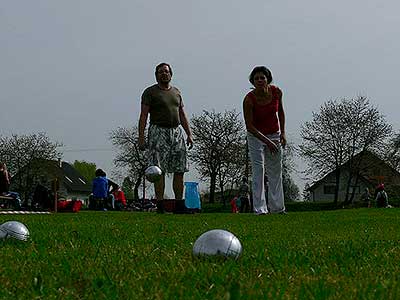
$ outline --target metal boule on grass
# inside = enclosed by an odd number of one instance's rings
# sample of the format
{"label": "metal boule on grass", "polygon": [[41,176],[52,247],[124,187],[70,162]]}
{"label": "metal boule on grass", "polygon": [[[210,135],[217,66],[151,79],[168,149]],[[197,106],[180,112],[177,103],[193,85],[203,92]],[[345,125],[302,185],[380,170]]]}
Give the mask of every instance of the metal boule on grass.
{"label": "metal boule on grass", "polygon": [[235,235],[228,231],[220,229],[215,229],[206,232],[201,235],[195,242],[193,248],[193,255],[198,257],[207,256],[214,256],[231,257],[237,259],[240,255],[242,251],[242,246],[239,240]]}
{"label": "metal boule on grass", "polygon": [[145,171],[145,176],[148,181],[153,183],[159,181],[162,175],[162,170],[157,166],[149,166]]}
{"label": "metal boule on grass", "polygon": [[[22,223],[17,221],[10,221],[3,223],[0,227],[0,231],[5,232],[5,234],[4,238],[8,238],[11,237],[19,240],[26,241],[28,240],[29,236],[29,231],[26,226]],[[1,232],[0,235],[1,237]]]}
{"label": "metal boule on grass", "polygon": [[0,239],[3,239],[7,237],[7,232],[2,229],[1,228],[0,226]]}

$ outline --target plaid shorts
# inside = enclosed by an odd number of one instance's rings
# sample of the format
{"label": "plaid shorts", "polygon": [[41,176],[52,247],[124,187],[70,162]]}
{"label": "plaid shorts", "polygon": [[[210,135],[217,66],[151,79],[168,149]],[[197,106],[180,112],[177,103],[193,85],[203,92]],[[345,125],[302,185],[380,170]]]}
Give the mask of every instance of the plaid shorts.
{"label": "plaid shorts", "polygon": [[183,129],[179,126],[175,128],[165,128],[154,125],[150,125],[148,132],[148,165],[158,165],[164,173],[183,173],[188,171],[187,151]]}

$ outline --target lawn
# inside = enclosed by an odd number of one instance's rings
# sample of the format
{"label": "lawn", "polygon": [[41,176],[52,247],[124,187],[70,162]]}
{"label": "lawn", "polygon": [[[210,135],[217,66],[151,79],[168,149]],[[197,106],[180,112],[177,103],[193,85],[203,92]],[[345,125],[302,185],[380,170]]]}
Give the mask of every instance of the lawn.
{"label": "lawn", "polygon": [[[250,214],[205,213],[192,215],[180,215],[133,212],[86,212],[45,215],[0,215],[0,223],[14,219],[25,224],[30,231],[31,237],[28,243],[12,239],[0,240],[1,253],[0,272],[0,299],[335,299],[400,299],[400,245],[400,209],[369,209],[363,208],[315,212],[293,212],[286,215],[255,216]],[[192,257],[193,242],[204,232],[216,228],[228,230],[235,234],[242,243],[243,252],[238,260],[216,258],[200,259]]]}

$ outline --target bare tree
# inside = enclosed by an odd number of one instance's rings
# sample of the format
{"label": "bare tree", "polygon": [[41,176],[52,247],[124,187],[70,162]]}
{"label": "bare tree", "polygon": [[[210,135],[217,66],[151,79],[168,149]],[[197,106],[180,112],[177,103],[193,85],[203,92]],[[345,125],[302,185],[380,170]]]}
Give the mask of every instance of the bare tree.
{"label": "bare tree", "polygon": [[221,193],[224,202],[223,192],[226,184],[232,180],[237,180],[238,174],[243,174],[245,167],[245,162],[242,161],[245,156],[245,142],[244,125],[236,110],[221,113],[205,111],[199,116],[193,116],[191,120],[193,136],[196,143],[189,157],[196,165],[196,168],[203,180],[208,180],[210,184],[210,202],[214,202],[216,187],[218,183]]}
{"label": "bare tree", "polygon": [[133,196],[135,200],[139,199],[139,189],[142,182],[144,183],[144,173],[147,166],[147,162],[146,153],[140,150],[138,144],[138,130],[136,126],[130,127],[132,128],[119,127],[111,132],[109,137],[112,143],[117,149],[118,151],[114,159],[114,163],[117,168],[121,168],[126,170],[128,174],[132,178],[133,188]]}
{"label": "bare tree", "polygon": [[9,137],[0,136],[0,160],[6,163],[9,171],[11,175],[14,175],[12,185],[21,194],[22,198],[27,199],[34,188],[34,184],[42,172],[44,167],[43,160],[55,160],[61,158],[62,153],[56,149],[63,145],[58,142],[52,142],[44,132],[21,135],[14,134]]}
{"label": "bare tree", "polygon": [[383,156],[384,160],[391,166],[395,169],[399,171],[400,171],[400,133],[395,133],[390,139],[388,143],[385,148],[385,152]]}
{"label": "bare tree", "polygon": [[313,199],[311,199],[311,194],[309,188],[310,187],[309,183],[306,183],[303,190],[302,196],[302,200],[305,202],[309,202]]}
{"label": "bare tree", "polygon": [[353,99],[345,99],[327,102],[322,105],[319,113],[313,113],[313,120],[305,122],[301,129],[301,136],[303,141],[300,147],[300,155],[308,161],[310,165],[308,173],[320,177],[328,172],[335,171],[335,176],[336,182],[334,203],[338,202],[339,187],[341,175],[341,167],[346,161],[349,168],[349,174],[346,185],[346,197],[345,202],[351,201],[354,196],[354,192],[349,196],[350,187],[358,182],[360,171],[359,167],[362,163],[359,159],[354,160],[355,156],[362,151],[367,150],[374,152],[381,152],[387,138],[391,132],[391,126],[386,123],[384,116],[380,113],[376,107],[372,106],[366,97],[360,96]]}

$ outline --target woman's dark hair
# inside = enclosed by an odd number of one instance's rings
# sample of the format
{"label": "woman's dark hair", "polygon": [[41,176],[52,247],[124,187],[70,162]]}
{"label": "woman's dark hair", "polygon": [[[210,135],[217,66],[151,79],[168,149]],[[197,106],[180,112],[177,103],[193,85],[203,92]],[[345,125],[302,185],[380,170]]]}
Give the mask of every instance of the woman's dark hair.
{"label": "woman's dark hair", "polygon": [[166,66],[169,68],[169,71],[172,77],[173,73],[171,66],[167,63],[160,63],[160,64],[156,66],[155,71],[155,75],[157,79],[157,77],[158,71],[161,67]]}
{"label": "woman's dark hair", "polygon": [[273,79],[272,74],[270,70],[264,66],[256,66],[252,71],[249,76],[249,79],[250,83],[254,85],[254,77],[256,73],[262,73],[266,76],[268,84],[272,82]]}

